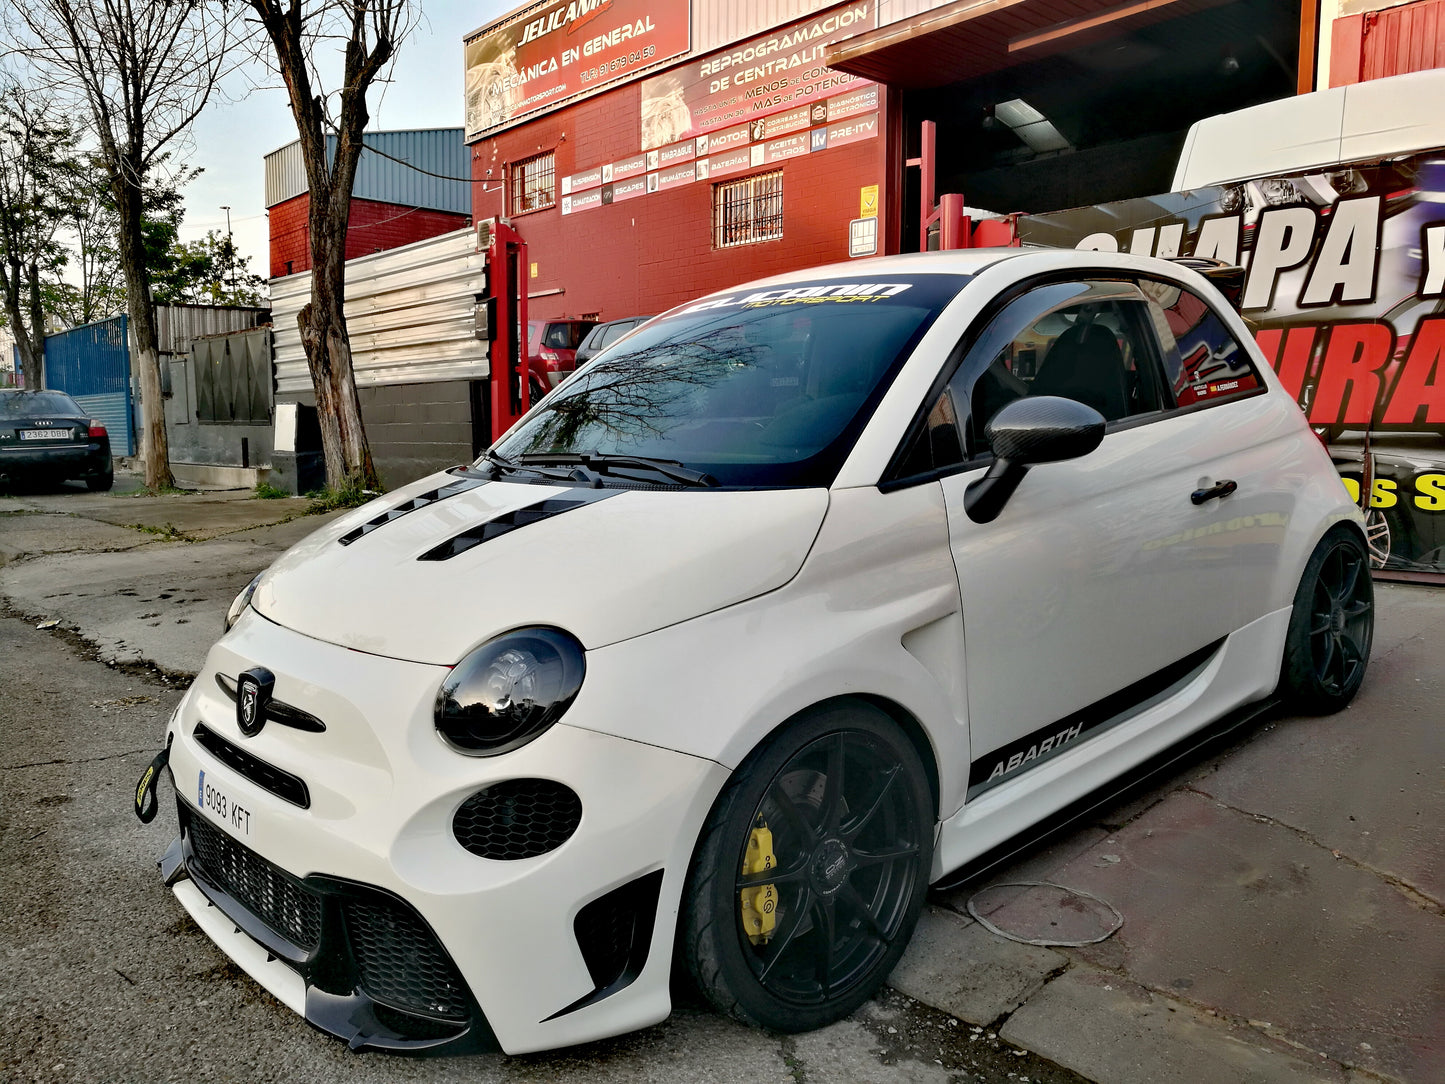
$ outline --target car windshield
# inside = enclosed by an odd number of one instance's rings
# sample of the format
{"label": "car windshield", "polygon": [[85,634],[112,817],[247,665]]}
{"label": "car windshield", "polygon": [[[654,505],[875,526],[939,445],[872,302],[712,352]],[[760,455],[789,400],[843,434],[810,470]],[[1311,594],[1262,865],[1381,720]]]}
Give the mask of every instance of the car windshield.
{"label": "car windshield", "polygon": [[54,391],[0,391],[0,416],[18,418],[62,415],[77,417],[83,414],[78,405],[66,394]]}
{"label": "car windshield", "polygon": [[508,460],[530,455],[627,455],[669,460],[712,475],[723,486],[818,486],[830,483],[896,371],[941,310],[967,282],[966,275],[890,276],[889,282],[828,280],[760,290],[741,290],[682,306],[626,339],[590,363],[492,450]]}

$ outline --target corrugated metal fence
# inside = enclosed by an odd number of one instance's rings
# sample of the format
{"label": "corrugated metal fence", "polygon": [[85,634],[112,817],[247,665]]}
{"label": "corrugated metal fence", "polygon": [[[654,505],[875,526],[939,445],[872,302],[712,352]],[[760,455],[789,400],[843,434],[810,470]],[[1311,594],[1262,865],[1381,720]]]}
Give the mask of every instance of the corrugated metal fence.
{"label": "corrugated metal fence", "polygon": [[194,366],[197,420],[202,423],[258,425],[270,424],[271,418],[272,386],[271,332],[269,328],[256,328],[248,331],[197,339],[191,343],[191,356]]}
{"label": "corrugated metal fence", "polygon": [[113,455],[135,455],[135,435],[133,431],[127,317],[122,315],[45,338],[45,385],[66,392],[84,409],[104,424],[109,432]]}
{"label": "corrugated metal fence", "polygon": [[[475,251],[475,235],[469,228],[351,261],[346,264],[346,314],[358,387],[483,378],[490,372],[485,345],[473,336],[473,308],[484,279],[485,254]],[[297,313],[310,299],[311,277],[309,272],[271,280],[277,395],[284,400],[313,390],[296,320]]]}

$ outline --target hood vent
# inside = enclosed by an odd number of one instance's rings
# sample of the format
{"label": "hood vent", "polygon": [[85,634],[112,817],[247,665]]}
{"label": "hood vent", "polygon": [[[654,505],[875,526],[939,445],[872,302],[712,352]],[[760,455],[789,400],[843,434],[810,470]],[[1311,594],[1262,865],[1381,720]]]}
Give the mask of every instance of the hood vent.
{"label": "hood vent", "polygon": [[442,561],[450,559],[475,547],[519,528],[545,520],[590,503],[616,495],[616,491],[606,492],[588,491],[586,495],[578,495],[565,498],[550,498],[505,514],[468,530],[422,554],[418,559],[424,561]]}
{"label": "hood vent", "polygon": [[462,478],[457,481],[422,494],[385,512],[344,535],[338,540],[341,545],[348,545],[372,531],[405,515],[441,500],[461,494],[486,484],[486,479]]}

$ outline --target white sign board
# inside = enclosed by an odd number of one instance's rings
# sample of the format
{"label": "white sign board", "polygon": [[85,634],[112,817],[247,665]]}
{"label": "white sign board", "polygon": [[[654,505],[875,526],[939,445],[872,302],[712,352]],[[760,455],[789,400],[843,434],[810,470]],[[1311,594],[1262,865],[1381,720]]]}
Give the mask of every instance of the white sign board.
{"label": "white sign board", "polygon": [[849,226],[849,235],[848,256],[852,258],[876,255],[878,250],[878,217],[865,217],[851,220]]}
{"label": "white sign board", "polygon": [[275,432],[272,449],[279,452],[294,452],[297,426],[297,404],[293,402],[277,403],[275,409]]}

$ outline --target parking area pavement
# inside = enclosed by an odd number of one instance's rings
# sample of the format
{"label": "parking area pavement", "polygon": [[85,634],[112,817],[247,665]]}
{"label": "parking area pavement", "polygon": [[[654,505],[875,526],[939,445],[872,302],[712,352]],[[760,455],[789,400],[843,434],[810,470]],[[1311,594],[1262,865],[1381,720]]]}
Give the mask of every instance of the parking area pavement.
{"label": "parking area pavement", "polygon": [[[666,1023],[631,1036],[545,1057],[414,1060],[356,1054],[308,1029],[223,958],[159,884],[153,863],[175,830],[172,814],[142,828],[129,813],[132,784],[153,751],[183,676],[197,671],[234,593],[279,552],[319,524],[298,502],[248,500],[243,492],[131,498],[78,492],[0,498],[0,883],[7,921],[0,938],[8,996],[0,1002],[0,1078],[22,1080],[369,1079],[915,1081],[1425,1081],[1445,1079],[1445,787],[1439,661],[1445,634],[1445,593],[1426,587],[1380,586],[1371,672],[1350,709],[1329,719],[1275,718],[1239,733],[1230,747],[1184,765],[1149,791],[1097,813],[980,882],[934,895],[912,946],[885,993],[849,1020],[814,1034],[782,1038],[745,1028],[684,1003]],[[1124,925],[1105,941],[1076,947],[1026,945],[1021,940],[1082,941],[1108,930],[1116,911]],[[1005,882],[1049,882],[1065,887],[993,888]]]}

